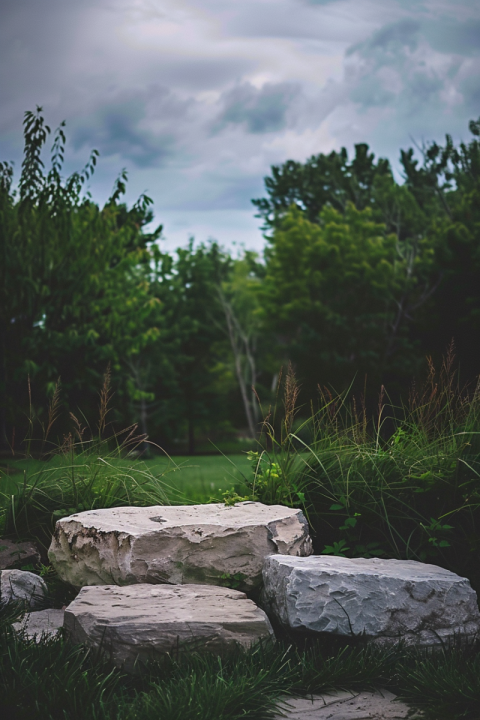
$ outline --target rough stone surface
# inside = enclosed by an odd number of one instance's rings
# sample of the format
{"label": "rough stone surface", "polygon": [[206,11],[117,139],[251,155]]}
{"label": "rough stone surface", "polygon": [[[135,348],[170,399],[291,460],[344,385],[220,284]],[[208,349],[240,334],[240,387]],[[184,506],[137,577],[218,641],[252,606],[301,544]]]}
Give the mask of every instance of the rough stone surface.
{"label": "rough stone surface", "polygon": [[273,631],[266,614],[241,592],[225,588],[201,585],[162,585],[138,584],[129,586],[96,586],[84,587],[76,598],[65,610],[64,628],[74,641],[84,643],[95,648],[102,648],[118,666],[124,666],[126,670],[132,671],[138,657],[141,661],[157,657],[163,653],[175,651],[185,646],[220,653],[237,644],[247,647],[262,638],[272,635]]}
{"label": "rough stone surface", "polygon": [[273,612],[282,624],[293,629],[332,633],[345,636],[363,634],[369,639],[388,641],[403,638],[407,644],[434,645],[455,635],[472,635],[480,630],[480,617],[476,595],[467,580],[437,566],[410,561],[313,556],[306,558],[294,558],[277,554],[266,559],[263,573],[264,579],[263,604]]}
{"label": "rough stone surface", "polygon": [[47,587],[43,579],[31,572],[13,569],[0,571],[0,604],[23,601],[29,607],[34,608],[41,605],[47,592]]}
{"label": "rough stone surface", "polygon": [[54,609],[48,609],[39,611],[27,613],[21,621],[13,624],[14,629],[22,633],[28,639],[35,639],[38,643],[42,637],[55,637],[59,631],[63,627],[64,617],[64,610]]}
{"label": "rough stone surface", "polygon": [[187,583],[224,585],[250,591],[261,584],[263,560],[265,556],[277,553],[296,555],[307,555],[312,551],[307,522],[301,511],[281,506],[268,506],[254,502],[243,502],[235,505],[211,504],[191,506],[124,507],[83,512],[58,520],[48,556],[61,578],[75,586],[111,584],[158,583],[183,584]]}
{"label": "rough stone surface", "polygon": [[16,543],[11,540],[0,538],[0,570],[18,568],[21,566],[30,564],[35,565],[39,563],[41,559],[39,550],[33,542],[20,542]]}
{"label": "rough stone surface", "polygon": [[291,698],[285,699],[283,712],[275,717],[275,720],[285,719],[290,720],[403,720],[407,718],[419,718],[421,715],[412,715],[410,709],[406,704],[396,701],[396,696],[388,691],[383,691],[357,693],[342,691],[321,696],[315,695],[304,698]]}

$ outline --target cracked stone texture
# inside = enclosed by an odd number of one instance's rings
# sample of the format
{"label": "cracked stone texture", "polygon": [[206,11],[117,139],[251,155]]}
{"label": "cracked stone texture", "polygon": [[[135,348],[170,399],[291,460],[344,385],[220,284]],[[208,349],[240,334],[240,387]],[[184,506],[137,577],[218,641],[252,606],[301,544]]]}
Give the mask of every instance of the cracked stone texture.
{"label": "cracked stone texture", "polygon": [[284,626],[294,629],[337,634],[343,636],[364,634],[366,638],[386,642],[401,638],[408,644],[433,645],[457,635],[472,635],[480,630],[480,617],[476,595],[468,580],[437,566],[411,561],[314,556],[303,558],[278,555],[266,558],[264,566],[264,588],[262,598],[263,606],[274,614]]}
{"label": "cracked stone texture", "polygon": [[160,654],[179,650],[183,645],[220,654],[227,649],[238,644],[248,647],[256,642],[273,634],[269,620],[263,611],[243,593],[232,589],[202,585],[162,585],[139,584],[128,586],[94,586],[84,587],[76,598],[65,610],[64,628],[73,640],[104,651],[117,666],[123,666],[126,671],[134,671],[137,658],[143,660],[155,658]]}
{"label": "cracked stone texture", "polygon": [[11,602],[24,602],[27,606],[32,608],[37,607],[42,604],[47,593],[47,588],[46,584],[42,578],[35,574],[27,571],[13,569],[0,571],[0,604],[5,604]]}
{"label": "cracked stone texture", "polygon": [[46,609],[44,610],[27,613],[22,620],[12,625],[13,628],[19,632],[22,632],[27,639],[35,639],[38,643],[42,637],[55,637],[63,626],[64,618],[64,610],[56,609]]}
{"label": "cracked stone texture", "polygon": [[408,714],[412,712],[406,704],[396,701],[396,696],[390,692],[385,690],[373,692],[365,692],[359,693],[343,691],[322,695],[313,695],[306,698],[285,698],[281,714],[276,715],[274,720],[280,720],[284,717],[288,720],[405,720],[408,716],[412,720],[421,716]]}
{"label": "cracked stone texture", "polygon": [[207,584],[225,585],[248,591],[260,587],[262,580],[262,567],[265,556],[275,553],[290,555],[308,555],[312,551],[306,518],[300,510],[279,506],[269,506],[254,502],[243,502],[232,506],[217,504],[185,506],[124,507],[83,512],[58,520],[49,551],[49,558],[61,578],[75,586],[111,584],[125,585],[134,583]]}

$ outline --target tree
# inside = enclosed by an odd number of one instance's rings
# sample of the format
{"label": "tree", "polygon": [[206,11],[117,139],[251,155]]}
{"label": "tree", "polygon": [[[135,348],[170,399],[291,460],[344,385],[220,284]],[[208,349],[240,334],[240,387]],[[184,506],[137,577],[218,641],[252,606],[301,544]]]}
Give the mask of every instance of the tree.
{"label": "tree", "polygon": [[421,148],[421,165],[411,150],[402,154],[407,186],[421,207],[429,208],[430,218],[425,232],[435,250],[435,260],[441,280],[435,293],[425,310],[418,332],[422,336],[425,350],[439,356],[449,342],[454,337],[464,382],[474,379],[480,371],[480,120],[470,122],[469,127],[473,137],[468,143],[461,142],[457,147],[451,137],[447,135],[443,146],[433,142]]}
{"label": "tree", "polygon": [[374,154],[370,152],[367,143],[355,144],[355,156],[350,162],[347,151],[344,147],[339,152],[333,151],[328,155],[323,154],[313,155],[304,164],[289,159],[281,166],[271,166],[271,176],[264,179],[268,197],[252,200],[258,211],[258,216],[264,220],[264,228],[267,232],[275,228],[293,205],[302,211],[310,222],[318,222],[320,212],[327,204],[341,212],[345,211],[350,202],[360,209],[373,206],[375,199],[375,183],[378,178],[392,178],[391,170],[388,160],[380,158],[376,163]]}
{"label": "tree", "polygon": [[214,242],[208,245],[201,244],[195,247],[193,237],[186,248],[179,248],[174,256],[162,254],[155,286],[155,294],[161,303],[164,325],[163,342],[171,360],[172,371],[168,378],[157,377],[155,395],[161,401],[156,414],[158,427],[162,427],[162,433],[171,441],[173,433],[182,433],[182,426],[186,426],[189,454],[195,454],[197,428],[201,423],[204,429],[221,422],[223,396],[218,391],[217,382],[219,373],[218,362],[225,354],[224,338],[219,326],[222,311],[218,302],[217,287],[228,272],[230,257]]}
{"label": "tree", "polygon": [[286,358],[295,362],[307,393],[311,397],[318,383],[338,383],[341,387],[350,382],[357,372],[363,377],[366,372],[378,381],[386,370],[404,375],[415,368],[415,352],[405,327],[397,320],[401,304],[412,303],[419,286],[419,256],[422,261],[424,273],[428,273],[429,251],[424,247],[420,257],[417,252],[413,268],[411,258],[399,252],[397,235],[386,232],[385,226],[374,221],[372,209],[358,210],[350,204],[344,214],[327,206],[321,211],[318,224],[310,222],[301,211],[293,207],[273,232],[266,249],[266,272],[262,297],[262,305],[266,320],[276,332]]}
{"label": "tree", "polygon": [[261,314],[259,298],[261,268],[254,253],[246,252],[243,257],[232,261],[231,268],[228,278],[218,285],[217,289],[219,301],[224,315],[224,330],[230,344],[235,372],[245,413],[250,438],[254,438],[258,435],[259,410],[255,388],[260,375],[259,370],[258,356],[265,334]]}
{"label": "tree", "polygon": [[0,167],[0,373],[1,440],[5,444],[10,434],[6,429],[19,423],[26,404],[27,377],[31,376],[34,398],[42,401],[61,375],[63,390],[71,405],[80,402],[84,408],[87,395],[96,393],[101,375],[109,362],[120,386],[123,359],[138,352],[157,339],[160,330],[149,323],[157,302],[151,291],[151,265],[158,253],[155,242],[160,235],[161,227],[151,234],[143,233],[143,225],[151,219],[149,198],[142,196],[130,211],[118,202],[125,189],[126,172],[117,178],[111,198],[101,210],[83,191],[84,184],[94,171],[98,154],[94,150],[84,170],[65,179],[61,175],[65,144],[64,123],[56,130],[51,156],[51,167],[45,175],[42,151],[50,131],[43,118],[40,107],[36,113],[26,112],[24,126],[25,150],[18,190],[12,190],[13,169],[5,162]]}

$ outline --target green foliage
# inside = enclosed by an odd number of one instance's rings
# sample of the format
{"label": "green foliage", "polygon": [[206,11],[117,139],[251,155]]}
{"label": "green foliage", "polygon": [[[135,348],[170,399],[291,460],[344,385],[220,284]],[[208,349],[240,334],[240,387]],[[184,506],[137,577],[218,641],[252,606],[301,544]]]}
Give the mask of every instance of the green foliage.
{"label": "green foliage", "polygon": [[310,394],[318,383],[328,378],[329,382],[342,385],[357,372],[380,378],[384,369],[387,350],[394,347],[412,365],[411,350],[406,339],[393,332],[399,303],[409,284],[408,262],[398,254],[396,235],[386,234],[385,227],[375,222],[371,209],[359,211],[349,204],[344,215],[328,207],[322,210],[318,224],[309,222],[299,210],[292,208],[270,238],[266,253],[266,273],[263,286],[262,307],[271,328],[282,335],[282,342],[288,345],[290,357]]}
{"label": "green foliage", "polygon": [[[408,405],[399,407],[389,404],[382,388],[376,417],[368,419],[365,405],[359,409],[355,396],[324,394],[319,408],[297,428],[294,424],[298,388],[291,369],[285,381],[284,415],[280,426],[273,419],[261,441],[271,449],[267,452],[249,454],[255,465],[249,484],[252,499],[304,508],[313,531],[315,549],[319,553],[356,557],[385,557],[433,562],[470,578],[475,585],[480,585],[478,566],[480,555],[479,531],[480,523],[480,397],[478,389],[472,394],[461,392],[455,382],[450,354],[438,376],[431,364],[429,381],[423,389],[413,388]],[[311,438],[308,443],[301,438],[307,428]]]}
{"label": "green foliage", "polygon": [[386,160],[376,161],[366,145],[357,145],[355,158],[350,162],[346,151],[310,157],[304,164],[292,161],[273,167],[271,175],[265,179],[267,197],[253,201],[264,220],[267,232],[266,269],[264,308],[266,328],[277,337],[277,353],[294,362],[305,385],[305,399],[312,395],[315,385],[326,378],[338,388],[344,387],[356,373],[378,383],[388,380],[390,389],[398,390],[418,372],[419,362],[426,354],[438,358],[454,337],[461,362],[463,377],[471,381],[478,373],[480,322],[479,298],[480,274],[479,232],[480,222],[480,146],[477,121],[469,124],[474,139],[456,146],[448,135],[443,146],[435,143],[424,145],[420,162],[412,149],[400,153],[406,182],[397,184]]}
{"label": "green foliage", "polygon": [[368,145],[363,143],[355,145],[355,157],[350,162],[346,149],[342,148],[339,152],[332,151],[329,155],[319,154],[308,159],[304,164],[289,160],[281,166],[271,166],[271,177],[265,178],[265,186],[269,197],[252,200],[265,224],[265,229],[269,230],[275,227],[293,205],[305,213],[305,217],[312,222],[316,222],[321,211],[327,204],[342,213],[350,202],[360,210],[373,204],[375,197],[375,182],[380,178],[392,178],[389,162],[381,158],[375,162],[373,153],[369,152]]}
{"label": "green foliage", "polygon": [[[188,454],[195,454],[195,433],[199,425],[210,427],[215,424],[222,409],[222,397],[218,390],[220,372],[217,364],[225,352],[221,320],[222,312],[218,299],[217,288],[229,271],[230,259],[216,243],[195,246],[192,238],[187,248],[178,249],[175,257],[163,254],[157,273],[154,291],[161,304],[164,330],[164,342],[156,346],[150,356],[152,375],[150,382],[160,403],[151,409],[152,422],[163,423],[163,432],[171,440],[174,432],[188,436]],[[165,367],[165,350],[168,358],[168,371],[163,375],[158,372],[158,366],[163,361]]]}
{"label": "green foliage", "polygon": [[478,709],[480,701],[480,654],[468,648],[438,651],[427,654],[419,654],[408,662],[401,662],[398,668],[399,679],[402,686],[402,694],[403,698],[425,712],[427,719],[439,720],[467,718],[474,720],[478,717]]}
{"label": "green foliage", "polygon": [[27,377],[31,378],[34,405],[61,375],[65,395],[74,407],[81,396],[92,394],[109,362],[115,378],[120,372],[124,359],[137,354],[159,338],[156,313],[158,303],[150,289],[151,266],[159,258],[155,243],[162,228],[149,235],[141,229],[152,217],[148,207],[152,200],[143,195],[130,211],[118,202],[125,189],[126,173],[122,173],[115,183],[112,195],[101,210],[83,191],[83,186],[94,171],[98,153],[94,150],[84,170],[65,179],[61,176],[65,139],[63,124],[57,129],[52,149],[50,170],[45,174],[41,153],[50,131],[38,107],[37,113],[26,112],[24,124],[25,150],[18,192],[11,191],[12,172],[5,164],[0,167],[0,348],[0,441],[5,444],[7,417],[11,428],[19,422],[19,410],[28,413]]}

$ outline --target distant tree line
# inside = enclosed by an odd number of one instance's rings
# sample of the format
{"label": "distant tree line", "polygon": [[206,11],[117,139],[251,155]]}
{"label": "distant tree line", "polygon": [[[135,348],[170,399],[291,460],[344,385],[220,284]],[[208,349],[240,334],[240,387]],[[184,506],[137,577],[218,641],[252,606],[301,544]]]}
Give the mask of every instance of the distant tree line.
{"label": "distant tree line", "polygon": [[462,381],[473,381],[480,369],[480,120],[470,122],[471,141],[457,145],[451,139],[400,152],[404,180],[397,182],[387,159],[376,159],[365,144],[356,145],[352,160],[345,149],[273,167],[265,180],[266,196],[253,202],[262,221],[267,245],[262,258],[249,251],[235,257],[216,243],[194,244],[167,254],[161,248],[161,225],[151,232],[151,199],[144,195],[129,209],[122,200],[127,178],[124,170],[115,182],[111,196],[102,208],[85,191],[85,184],[94,171],[98,153],[93,151],[84,170],[65,178],[62,174],[65,142],[64,123],[55,131],[48,170],[41,157],[50,132],[39,109],[24,115],[25,152],[17,186],[10,163],[0,163],[0,441],[4,448],[19,446],[33,418],[45,423],[45,408],[60,377],[65,419],[59,426],[63,433],[69,410],[92,418],[104,372],[109,367],[114,395],[110,420],[117,427],[138,423],[140,431],[171,451],[179,440],[193,453],[199,436],[217,440],[241,431],[250,436],[257,433],[263,410],[275,401],[279,369],[291,361],[301,384],[301,401],[307,408],[321,386],[341,390],[354,381],[359,388],[385,385],[393,393],[403,391],[422,371],[425,356],[439,357],[454,338]]}

